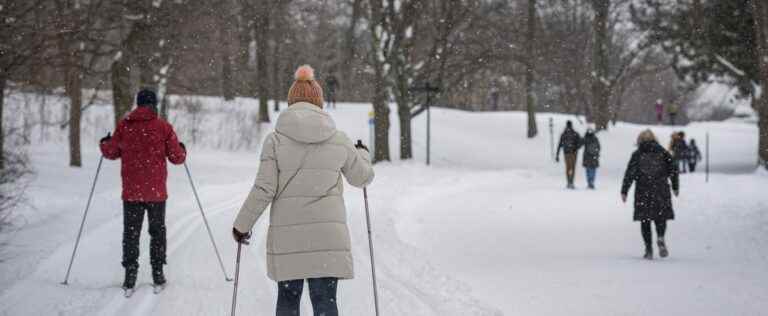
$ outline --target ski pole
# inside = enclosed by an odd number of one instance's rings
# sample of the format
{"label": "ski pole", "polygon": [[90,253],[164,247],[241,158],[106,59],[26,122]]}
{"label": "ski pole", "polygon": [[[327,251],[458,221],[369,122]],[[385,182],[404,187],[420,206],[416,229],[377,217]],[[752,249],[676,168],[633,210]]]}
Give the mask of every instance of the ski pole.
{"label": "ski pole", "polygon": [[378,316],[379,314],[379,307],[377,287],[376,274],[375,269],[374,250],[372,238],[371,222],[370,220],[368,199],[367,188],[364,187],[363,189],[365,205],[368,236],[370,254],[372,273],[373,289],[375,309],[375,314]]}
{"label": "ski pole", "polygon": [[72,254],[70,260],[69,264],[64,281],[60,284],[68,285],[68,281],[75,256],[77,251],[84,227],[86,219],[92,200],[98,178],[100,171],[104,158],[103,154],[100,158],[87,202],[83,216],[81,222]]}
{"label": "ski pole", "polygon": [[237,290],[238,292],[239,278],[240,264],[241,258],[242,242],[238,242],[237,252],[236,259],[235,268],[235,272],[233,288],[233,294],[231,310],[231,316],[235,316],[236,312]]}
{"label": "ski pole", "polygon": [[188,166],[185,160],[184,165],[191,186],[198,206],[200,211],[207,231],[222,271],[224,275],[227,282],[232,281],[232,279],[228,275],[224,266],[220,253],[216,244],[210,227],[206,217],[201,203],[195,186]]}

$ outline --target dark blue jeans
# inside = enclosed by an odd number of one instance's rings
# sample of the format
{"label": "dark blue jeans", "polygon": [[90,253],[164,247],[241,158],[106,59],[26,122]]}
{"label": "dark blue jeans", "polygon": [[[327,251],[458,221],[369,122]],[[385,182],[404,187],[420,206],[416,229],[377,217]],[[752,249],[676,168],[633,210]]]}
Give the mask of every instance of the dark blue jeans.
{"label": "dark blue jeans", "polygon": [[[338,311],[336,297],[338,278],[312,278],[308,280],[309,294],[312,304],[315,316],[338,316]],[[278,282],[278,296],[276,312],[276,316],[296,316],[300,315],[300,302],[304,285],[304,280],[300,279],[298,280],[291,280]]]}
{"label": "dark blue jeans", "polygon": [[587,181],[589,186],[594,186],[595,181],[596,177],[597,168],[586,168],[586,173]]}

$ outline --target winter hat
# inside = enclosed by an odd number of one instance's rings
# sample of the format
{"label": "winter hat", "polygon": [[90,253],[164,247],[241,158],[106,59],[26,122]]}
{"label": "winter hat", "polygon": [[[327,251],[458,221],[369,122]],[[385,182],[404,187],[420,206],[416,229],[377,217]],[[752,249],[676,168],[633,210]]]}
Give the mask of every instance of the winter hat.
{"label": "winter hat", "polygon": [[288,102],[289,106],[298,102],[307,102],[315,105],[323,109],[323,92],[321,87],[315,79],[314,74],[314,70],[308,65],[302,65],[296,70],[294,82],[290,88],[288,94]]}
{"label": "winter hat", "polygon": [[139,106],[157,106],[157,96],[155,92],[149,89],[145,88],[138,92],[137,96],[136,97],[136,104]]}
{"label": "winter hat", "polygon": [[650,129],[646,129],[640,133],[637,140],[637,144],[639,145],[648,142],[655,142],[657,141],[656,137],[652,131]]}

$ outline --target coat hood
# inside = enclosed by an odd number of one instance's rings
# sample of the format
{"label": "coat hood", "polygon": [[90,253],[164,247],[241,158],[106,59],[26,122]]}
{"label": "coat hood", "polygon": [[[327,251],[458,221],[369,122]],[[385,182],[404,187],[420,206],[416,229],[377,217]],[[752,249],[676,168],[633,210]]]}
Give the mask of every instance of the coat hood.
{"label": "coat hood", "polygon": [[276,131],[296,141],[304,143],[319,143],[330,139],[336,132],[335,124],[332,118],[324,111],[315,105],[304,102],[298,102],[288,107],[279,117],[276,124]]}
{"label": "coat hood", "polygon": [[139,106],[129,114],[126,118],[126,120],[131,121],[147,121],[155,119],[159,116],[154,112],[152,108],[145,106]]}
{"label": "coat hood", "polygon": [[665,150],[658,142],[654,141],[647,141],[639,144],[638,148],[640,152],[664,152]]}

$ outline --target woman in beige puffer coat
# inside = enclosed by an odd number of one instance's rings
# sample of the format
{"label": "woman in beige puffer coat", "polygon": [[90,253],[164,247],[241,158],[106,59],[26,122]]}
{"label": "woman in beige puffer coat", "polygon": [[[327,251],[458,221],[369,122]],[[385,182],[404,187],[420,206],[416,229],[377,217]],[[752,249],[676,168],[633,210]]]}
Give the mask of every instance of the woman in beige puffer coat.
{"label": "woman in beige puffer coat", "polygon": [[298,315],[300,298],[304,280],[308,279],[310,295],[316,315],[338,315],[335,297],[337,279],[350,279],[354,277],[349,231],[346,221],[342,174],[354,187],[364,187],[372,182],[374,175],[367,150],[364,146],[356,146],[343,132],[336,130],[334,121],[323,109],[322,89],[314,78],[313,70],[308,66],[301,66],[296,73],[296,79],[289,92],[288,98],[289,108],[278,117],[274,132],[267,136],[262,149],[261,162],[255,184],[235,220],[233,234],[236,241],[241,242],[247,239],[249,232],[267,207],[271,204],[270,222],[267,240],[267,261],[268,277],[278,282],[277,315]]}

